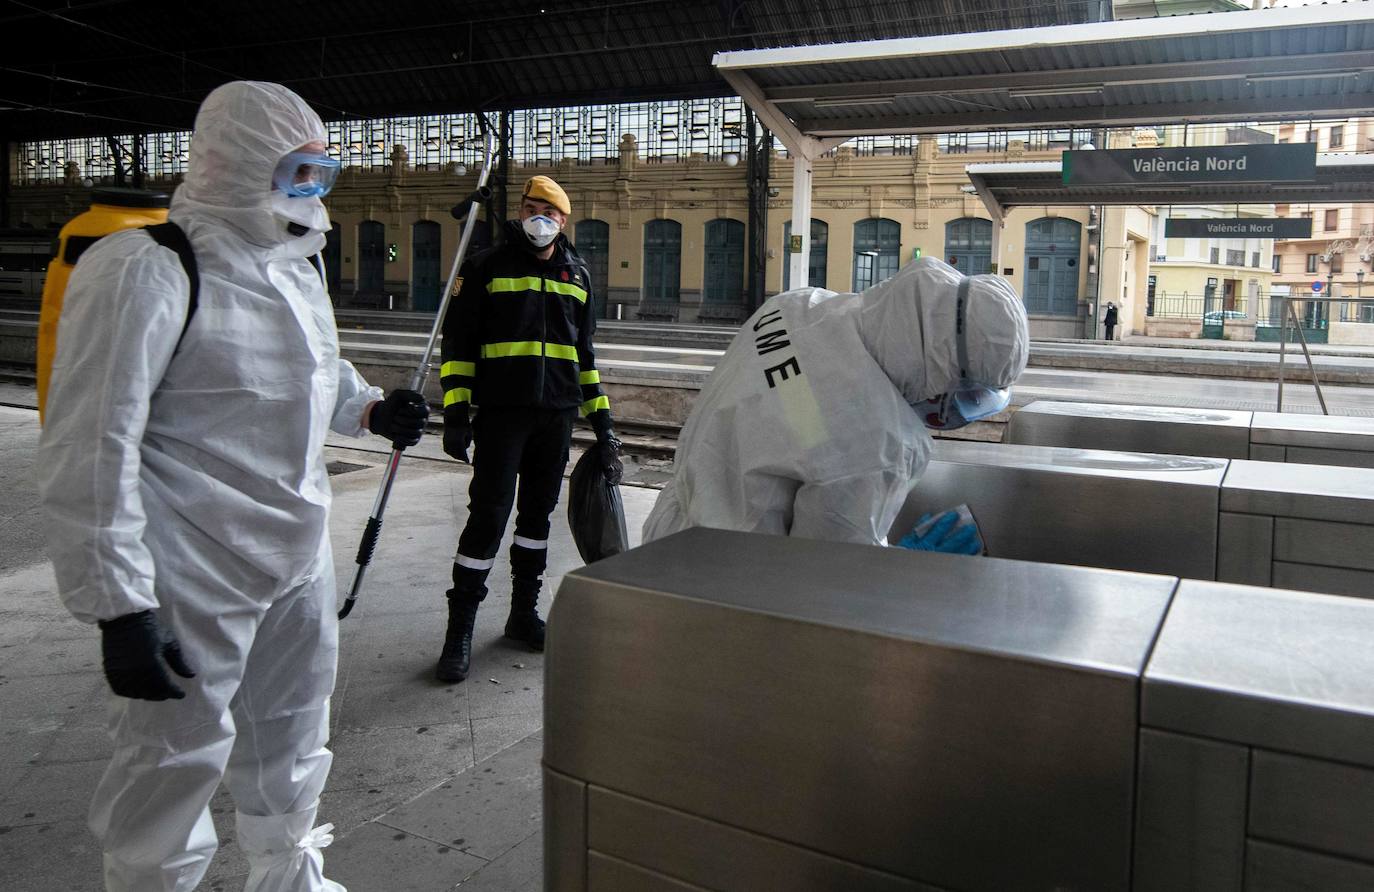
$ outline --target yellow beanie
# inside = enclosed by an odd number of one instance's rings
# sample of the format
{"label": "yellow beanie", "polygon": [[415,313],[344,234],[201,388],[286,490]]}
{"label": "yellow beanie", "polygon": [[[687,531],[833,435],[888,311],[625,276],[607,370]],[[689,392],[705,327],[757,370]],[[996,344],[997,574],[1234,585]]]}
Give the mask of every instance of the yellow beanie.
{"label": "yellow beanie", "polygon": [[545,201],[559,210],[565,215],[571,215],[571,204],[565,191],[552,178],[541,175],[537,175],[528,179],[524,186],[523,197]]}

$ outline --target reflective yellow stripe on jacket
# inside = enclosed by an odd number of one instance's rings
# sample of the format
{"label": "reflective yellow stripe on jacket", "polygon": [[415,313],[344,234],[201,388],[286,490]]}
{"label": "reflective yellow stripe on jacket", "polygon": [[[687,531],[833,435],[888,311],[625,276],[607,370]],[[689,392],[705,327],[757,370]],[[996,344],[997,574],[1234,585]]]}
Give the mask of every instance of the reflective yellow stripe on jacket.
{"label": "reflective yellow stripe on jacket", "polygon": [[525,356],[541,356],[577,362],[578,355],[576,346],[553,343],[530,341],[522,342],[501,342],[481,345],[481,357],[485,359]]}
{"label": "reflective yellow stripe on jacket", "polygon": [[517,278],[504,277],[495,277],[490,280],[486,287],[489,294],[506,293],[515,293],[529,291],[541,291],[569,296],[584,304],[588,298],[586,290],[574,284],[545,279],[537,275]]}

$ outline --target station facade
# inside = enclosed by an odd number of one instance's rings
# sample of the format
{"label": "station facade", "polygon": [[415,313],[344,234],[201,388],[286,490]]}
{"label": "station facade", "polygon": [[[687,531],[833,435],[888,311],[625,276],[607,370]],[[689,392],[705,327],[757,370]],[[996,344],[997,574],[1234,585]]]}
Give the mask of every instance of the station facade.
{"label": "station facade", "polygon": [[[1119,306],[1119,335],[1198,337],[1205,319],[1224,319],[1228,339],[1254,339],[1272,320],[1271,295],[1301,295],[1320,279],[1337,295],[1357,296],[1374,250],[1374,210],[1353,205],[1201,207],[1017,207],[1007,218],[999,266],[992,265],[992,223],[963,170],[970,162],[1057,160],[1062,149],[1082,146],[1089,131],[911,137],[881,145],[862,140],[841,146],[815,164],[809,284],[837,291],[861,290],[919,256],[936,256],[967,273],[998,272],[1025,298],[1035,337],[1102,337],[1098,316],[1109,301]],[[507,214],[515,214],[519,184],[534,173],[552,176],[566,187],[575,207],[569,230],[603,295],[601,315],[613,319],[732,323],[751,311],[745,281],[749,214],[745,165],[728,152],[644,155],[635,133],[625,133],[607,157],[511,165]],[[407,145],[397,144],[377,163],[348,166],[327,202],[336,228],[326,255],[333,294],[339,306],[416,311],[435,310],[461,230],[448,209],[476,184],[478,170],[459,164],[412,163]],[[1143,128],[1106,134],[1111,148],[1315,140],[1320,152],[1356,149],[1374,140],[1374,122],[1355,120],[1319,126]],[[55,228],[87,207],[90,183],[72,161],[55,176],[33,176],[17,152],[11,173],[13,214],[19,227]],[[1312,216],[1313,238],[1303,240],[1168,238],[1163,231],[1168,217]],[[776,143],[769,160],[764,275],[765,295],[791,288],[786,259],[792,200],[791,160]],[[1339,306],[1311,324],[1329,327],[1332,343],[1363,343],[1374,337],[1374,313]],[[146,186],[174,189],[179,173],[152,174]],[[477,227],[478,247],[491,237],[487,226]]]}
{"label": "station facade", "polygon": [[[1015,209],[1007,220],[1000,271],[1026,299],[1036,337],[1101,337],[1092,319],[1100,311],[1094,259],[1102,257],[1100,306],[1116,302],[1122,323],[1117,335],[1199,336],[1205,313],[1223,313],[1229,339],[1254,339],[1275,314],[1270,295],[1303,295],[1318,280],[1335,295],[1362,296],[1363,276],[1374,254],[1374,208],[1337,204],[1221,207],[1048,207]],[[604,294],[602,315],[609,318],[731,323],[749,311],[745,282],[748,200],[744,166],[728,155],[642,156],[635,134],[625,134],[612,158],[512,166],[509,178],[514,185],[539,172],[563,182],[575,205],[569,230]],[[968,273],[991,272],[991,222],[963,170],[976,161],[1055,160],[1078,132],[912,138],[896,146],[843,145],[815,165],[810,284],[840,292],[864,288],[920,255],[938,257]],[[435,308],[461,229],[448,213],[453,201],[475,185],[478,171],[458,165],[412,164],[405,145],[395,145],[382,164],[349,166],[328,201],[336,229],[327,255],[333,294],[340,306],[421,311]],[[1249,142],[1317,141],[1319,152],[1353,150],[1374,140],[1374,123],[1359,119],[1320,126],[1162,128],[1110,133],[1113,148]],[[59,176],[36,177],[20,169],[24,156],[16,154],[11,207],[19,227],[54,228],[86,208],[90,195],[79,164],[69,163]],[[1169,217],[1312,216],[1311,240],[1167,238],[1163,230]],[[791,287],[785,250],[790,233],[791,161],[776,147],[770,159],[764,284],[767,295]],[[1332,343],[1365,343],[1374,337],[1374,313],[1338,305],[1322,319]],[[149,177],[150,188],[174,188],[179,174]],[[489,233],[478,227],[479,245]]]}

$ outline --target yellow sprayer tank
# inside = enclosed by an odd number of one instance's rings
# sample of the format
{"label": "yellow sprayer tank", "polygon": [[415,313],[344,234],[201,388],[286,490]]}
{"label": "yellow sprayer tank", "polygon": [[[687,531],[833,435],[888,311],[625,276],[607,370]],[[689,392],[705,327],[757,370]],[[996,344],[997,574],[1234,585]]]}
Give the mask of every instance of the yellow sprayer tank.
{"label": "yellow sprayer tank", "polygon": [[45,407],[46,393],[55,352],[59,321],[65,292],[70,274],[82,253],[103,236],[123,229],[143,227],[166,222],[170,198],[167,193],[124,188],[102,188],[93,191],[91,208],[67,223],[60,231],[56,254],[50,262],[42,298],[37,345],[37,390],[40,420]]}

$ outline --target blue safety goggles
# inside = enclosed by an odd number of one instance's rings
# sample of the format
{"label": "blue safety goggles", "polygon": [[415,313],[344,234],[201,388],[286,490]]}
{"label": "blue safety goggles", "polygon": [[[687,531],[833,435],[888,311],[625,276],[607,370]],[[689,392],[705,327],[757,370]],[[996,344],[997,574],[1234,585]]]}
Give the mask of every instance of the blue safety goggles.
{"label": "blue safety goggles", "polygon": [[291,197],[322,197],[330,191],[339,174],[341,166],[340,161],[315,152],[292,152],[283,157],[275,170],[272,182],[277,189]]}
{"label": "blue safety goggles", "polygon": [[968,366],[965,315],[970,279],[965,276],[959,283],[956,300],[956,348],[961,377],[955,389],[924,401],[915,407],[925,427],[939,431],[954,430],[1002,411],[1010,402],[1011,388],[993,388],[975,383],[966,376]]}

